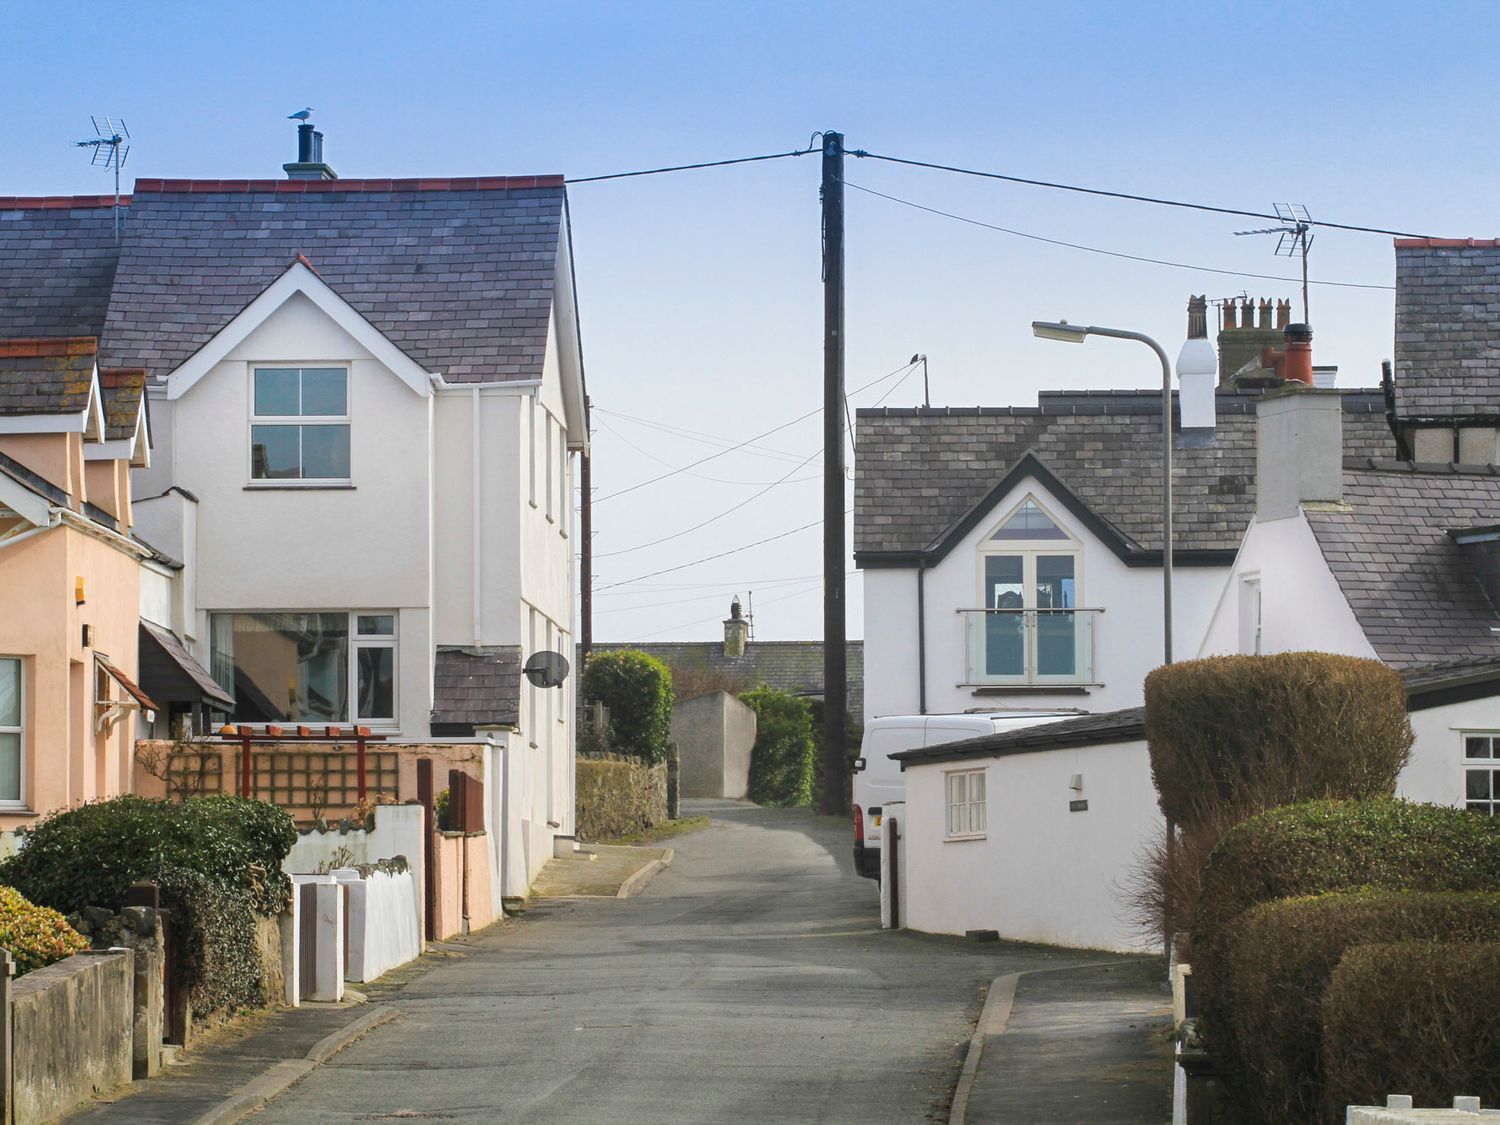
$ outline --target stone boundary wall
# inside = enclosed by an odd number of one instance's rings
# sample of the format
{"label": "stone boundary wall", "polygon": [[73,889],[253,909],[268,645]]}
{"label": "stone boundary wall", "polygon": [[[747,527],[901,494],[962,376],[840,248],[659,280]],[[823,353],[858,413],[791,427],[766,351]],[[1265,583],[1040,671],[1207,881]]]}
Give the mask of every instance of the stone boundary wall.
{"label": "stone boundary wall", "polygon": [[649,767],[633,759],[610,755],[603,757],[579,757],[576,763],[576,833],[581,841],[597,841],[644,830],[667,820],[667,765],[663,763]]}
{"label": "stone boundary wall", "polygon": [[53,1121],[99,1094],[131,1082],[134,1011],[134,956],[130,950],[80,953],[18,978],[12,988],[14,1042],[14,1121],[21,1123]]}

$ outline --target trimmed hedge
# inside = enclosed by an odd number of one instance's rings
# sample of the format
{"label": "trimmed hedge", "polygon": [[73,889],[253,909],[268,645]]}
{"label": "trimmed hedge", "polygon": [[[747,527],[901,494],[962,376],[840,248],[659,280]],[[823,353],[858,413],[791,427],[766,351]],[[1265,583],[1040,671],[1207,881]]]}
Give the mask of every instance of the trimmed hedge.
{"label": "trimmed hedge", "polygon": [[[1342,1107],[1328,1103],[1324,1078],[1323,999],[1340,960],[1351,948],[1374,942],[1450,939],[1458,942],[1482,940],[1500,931],[1500,894],[1362,891],[1352,893],[1293,898],[1264,903],[1246,912],[1229,927],[1210,1044],[1245,1119],[1270,1124],[1326,1120],[1331,1125],[1343,1121]],[[1363,1010],[1351,1033],[1356,1040],[1381,1042],[1383,1021]],[[1415,984],[1399,975],[1386,978],[1377,989],[1408,997]],[[1388,1091],[1413,1092],[1403,1083],[1389,1084],[1365,1104],[1380,1104]],[[1452,1087],[1446,1096],[1474,1091]]]}
{"label": "trimmed hedge", "polygon": [[664,761],[670,736],[674,700],[671,670],[667,665],[643,652],[632,650],[608,650],[591,653],[583,677],[584,699],[606,705],[609,712],[611,749],[653,764]]}
{"label": "trimmed hedge", "polygon": [[223,886],[198,871],[179,869],[160,873],[157,880],[164,905],[170,907],[181,985],[186,988],[195,1019],[219,1013],[259,1007],[277,998],[267,994],[256,943],[257,913],[246,889]]}
{"label": "trimmed hedge", "polygon": [[777,806],[799,806],[812,804],[816,759],[811,706],[807,699],[761,685],[739,697],[756,712],[757,728],[749,769],[748,797],[757,804]]}
{"label": "trimmed hedge", "polygon": [[1246,815],[1281,805],[1323,798],[1370,798],[1393,795],[1398,774],[1408,761],[1414,737],[1406,711],[1404,686],[1398,674],[1378,661],[1317,652],[1296,652],[1261,656],[1219,656],[1156,668],[1145,680],[1145,724],[1153,775],[1163,813],[1178,824],[1193,825],[1231,810]]}
{"label": "trimmed hedge", "polygon": [[33,900],[69,914],[90,905],[119,908],[132,882],[158,881],[165,871],[199,871],[220,886],[244,889],[256,911],[269,917],[286,907],[291,884],[281,865],[298,836],[292,820],[284,811],[268,803],[236,797],[191,798],[180,803],[127,795],[56,812],[37,823],[28,833],[25,848],[0,866],[0,883],[12,885]]}
{"label": "trimmed hedge", "polygon": [[0,947],[9,952],[15,960],[17,976],[43,967],[89,947],[88,940],[71,928],[62,914],[50,908],[33,904],[12,887],[0,886]]}
{"label": "trimmed hedge", "polygon": [[1326,1081],[1325,1116],[1342,1122],[1342,1107],[1351,1104],[1380,1105],[1391,1090],[1411,1094],[1415,1105],[1443,1105],[1455,1094],[1476,1095],[1488,1106],[1500,1101],[1500,943],[1462,943],[1440,942],[1363,945],[1348,951],[1335,969],[1323,999],[1324,1076]]}

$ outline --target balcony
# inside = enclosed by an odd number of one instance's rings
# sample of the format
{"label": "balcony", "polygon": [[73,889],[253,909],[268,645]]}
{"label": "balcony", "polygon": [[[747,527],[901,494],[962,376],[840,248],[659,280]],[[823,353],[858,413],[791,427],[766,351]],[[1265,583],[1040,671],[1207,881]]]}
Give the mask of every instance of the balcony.
{"label": "balcony", "polygon": [[964,687],[1077,687],[1095,684],[1094,665],[1094,636],[1096,616],[1104,611],[1100,608],[1069,608],[1061,609],[958,609],[964,618],[967,660]]}

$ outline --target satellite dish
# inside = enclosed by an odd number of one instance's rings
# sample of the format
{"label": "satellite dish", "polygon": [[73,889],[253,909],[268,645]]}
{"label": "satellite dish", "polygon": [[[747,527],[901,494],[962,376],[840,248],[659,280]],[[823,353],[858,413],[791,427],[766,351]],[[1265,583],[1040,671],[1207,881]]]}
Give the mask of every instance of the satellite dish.
{"label": "satellite dish", "polygon": [[541,651],[533,654],[526,662],[523,672],[530,683],[538,687],[547,688],[560,687],[565,680],[570,670],[569,661],[560,653],[553,651]]}

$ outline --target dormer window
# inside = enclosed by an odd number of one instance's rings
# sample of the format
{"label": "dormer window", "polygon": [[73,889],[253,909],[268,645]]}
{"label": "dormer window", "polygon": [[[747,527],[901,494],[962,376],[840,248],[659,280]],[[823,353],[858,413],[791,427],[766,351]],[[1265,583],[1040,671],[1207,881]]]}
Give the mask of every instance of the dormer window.
{"label": "dormer window", "polygon": [[350,419],[348,403],[348,370],[340,367],[267,367],[252,369],[250,435],[250,476],[253,481],[344,483],[350,479]]}

